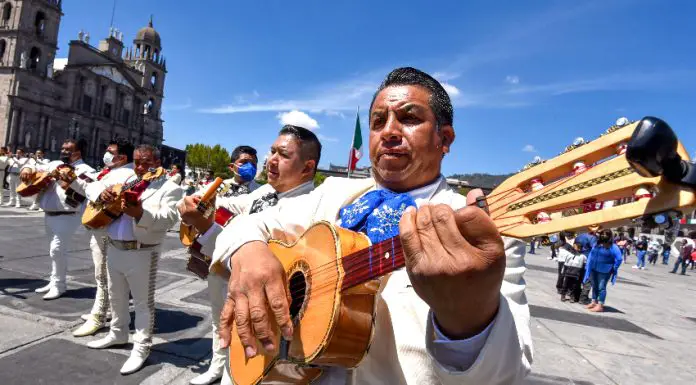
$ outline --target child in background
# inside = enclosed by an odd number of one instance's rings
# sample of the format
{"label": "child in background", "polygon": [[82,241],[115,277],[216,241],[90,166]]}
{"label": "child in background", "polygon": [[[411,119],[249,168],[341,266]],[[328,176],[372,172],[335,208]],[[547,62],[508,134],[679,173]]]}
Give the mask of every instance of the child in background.
{"label": "child in background", "polygon": [[564,260],[563,275],[563,287],[561,293],[561,301],[564,302],[570,300],[572,304],[578,302],[579,293],[577,289],[579,288],[587,260],[587,256],[582,253],[580,244],[573,244],[572,246],[567,245],[559,249],[558,259],[559,261]]}

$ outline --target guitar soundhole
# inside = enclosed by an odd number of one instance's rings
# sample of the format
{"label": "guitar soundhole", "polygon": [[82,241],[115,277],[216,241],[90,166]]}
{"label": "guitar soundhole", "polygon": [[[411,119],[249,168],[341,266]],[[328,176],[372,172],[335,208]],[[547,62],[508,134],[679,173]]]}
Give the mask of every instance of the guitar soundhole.
{"label": "guitar soundhole", "polygon": [[307,288],[307,282],[304,273],[300,271],[296,271],[290,276],[289,285],[292,300],[290,306],[290,313],[293,320],[299,320],[304,306]]}

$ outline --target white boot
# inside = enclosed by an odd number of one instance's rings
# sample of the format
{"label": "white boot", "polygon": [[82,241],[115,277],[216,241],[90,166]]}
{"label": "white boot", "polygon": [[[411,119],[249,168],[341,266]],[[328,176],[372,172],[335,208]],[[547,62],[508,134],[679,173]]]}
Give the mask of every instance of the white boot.
{"label": "white boot", "polygon": [[51,282],[48,283],[48,284],[42,287],[35,289],[35,292],[38,293],[46,293],[53,287],[53,283]]}
{"label": "white boot", "polygon": [[39,208],[39,206],[35,203],[34,203],[27,209],[31,211],[38,210]]}
{"label": "white boot", "polygon": [[97,319],[99,317],[93,316],[85,322],[77,329],[71,334],[76,337],[82,337],[92,335],[94,334],[102,328],[106,326]]}
{"label": "white boot", "polygon": [[149,355],[150,351],[149,347],[141,345],[142,344],[135,343],[131,352],[130,356],[126,362],[125,362],[120,370],[121,375],[125,375],[130,374],[136,372],[141,369]]}
{"label": "white boot", "polygon": [[86,346],[93,349],[103,349],[118,345],[123,345],[128,343],[128,337],[123,338],[119,338],[114,334],[110,332],[107,336],[98,340],[91,341]]}
{"label": "white boot", "polygon": [[206,372],[190,380],[189,385],[208,385],[222,378],[223,373],[218,370],[213,368],[209,368]]}
{"label": "white boot", "polygon": [[51,300],[56,299],[62,296],[66,291],[66,289],[60,289],[56,286],[52,286],[49,290],[43,297],[44,300]]}

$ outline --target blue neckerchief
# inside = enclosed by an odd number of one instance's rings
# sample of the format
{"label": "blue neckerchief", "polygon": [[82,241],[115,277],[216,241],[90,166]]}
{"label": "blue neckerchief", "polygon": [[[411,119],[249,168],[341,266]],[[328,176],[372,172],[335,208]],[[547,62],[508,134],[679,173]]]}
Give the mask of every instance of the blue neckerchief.
{"label": "blue neckerchief", "polygon": [[400,194],[387,190],[375,190],[369,192],[358,199],[353,203],[342,208],[339,212],[342,227],[355,231],[365,233],[370,239],[373,244],[377,243],[396,236],[399,234],[399,221],[406,208],[410,206],[416,207],[415,201],[407,194]]}

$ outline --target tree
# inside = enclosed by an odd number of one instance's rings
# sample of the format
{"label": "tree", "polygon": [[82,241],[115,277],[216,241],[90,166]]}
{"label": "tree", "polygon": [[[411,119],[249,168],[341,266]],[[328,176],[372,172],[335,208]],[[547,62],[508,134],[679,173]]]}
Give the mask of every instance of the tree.
{"label": "tree", "polygon": [[190,144],[186,146],[187,156],[187,166],[194,170],[197,173],[203,173],[209,170],[212,170],[214,175],[226,178],[231,177],[228,167],[230,156],[229,152],[219,144],[212,147],[204,144],[197,143],[195,144]]}
{"label": "tree", "polygon": [[315,187],[317,187],[322,184],[327,177],[327,176],[323,174],[320,172],[316,172],[315,176],[314,177],[314,181]]}

